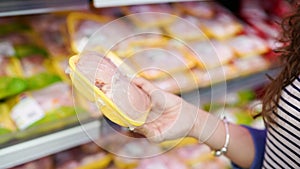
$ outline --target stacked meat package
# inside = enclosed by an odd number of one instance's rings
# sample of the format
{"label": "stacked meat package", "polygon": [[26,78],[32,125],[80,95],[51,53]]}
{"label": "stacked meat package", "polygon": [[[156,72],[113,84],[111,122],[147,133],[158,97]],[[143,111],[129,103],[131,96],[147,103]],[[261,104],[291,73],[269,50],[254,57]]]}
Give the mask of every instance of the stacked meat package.
{"label": "stacked meat package", "polygon": [[0,94],[1,105],[0,120],[0,143],[7,143],[9,144],[20,139],[26,139],[50,132],[50,131],[57,130],[69,125],[73,125],[78,120],[76,115],[82,116],[86,118],[89,116],[86,109],[78,103],[73,102],[72,89],[70,82],[64,72],[66,68],[67,64],[59,64],[67,61],[70,54],[69,49],[64,38],[68,39],[65,33],[63,33],[63,28],[66,30],[65,16],[38,16],[33,20],[24,17],[6,18],[1,19],[0,38],[1,53],[0,58],[1,71],[0,76],[1,81]]}
{"label": "stacked meat package", "polygon": [[[150,142],[145,138],[124,128],[115,129],[110,127],[108,123],[104,123],[105,127],[105,131],[99,139],[89,143],[37,160],[18,166],[12,169],[28,169],[31,167],[52,169],[56,168],[61,169],[88,169],[92,168],[103,169],[150,169],[154,168],[171,169],[226,169],[231,167],[231,161],[224,156],[218,157],[213,156],[211,149],[207,145],[200,143],[195,138],[185,137],[185,138],[157,143]],[[224,113],[229,121],[232,123],[245,125],[260,129],[265,128],[262,118],[253,119],[253,116],[261,111],[261,103],[260,99],[261,91],[260,87],[255,89],[245,89],[237,92],[229,93],[226,100],[219,99],[212,103],[203,104],[201,108],[218,116]]]}
{"label": "stacked meat package", "polygon": [[[163,89],[174,93],[178,93],[190,91],[200,87],[205,87],[215,83],[241,76],[247,75],[270,68],[270,61],[266,56],[271,50],[269,39],[261,37],[258,31],[236,17],[231,12],[215,2],[179,2],[181,3],[163,4],[141,5],[103,9],[96,9],[93,13],[89,12],[81,12],[71,13],[67,19],[71,40],[73,50],[78,53],[84,51],[101,49],[107,52],[113,52],[138,75],[152,81],[154,84]],[[112,13],[104,12],[111,9]],[[278,32],[278,29],[271,30]]]}

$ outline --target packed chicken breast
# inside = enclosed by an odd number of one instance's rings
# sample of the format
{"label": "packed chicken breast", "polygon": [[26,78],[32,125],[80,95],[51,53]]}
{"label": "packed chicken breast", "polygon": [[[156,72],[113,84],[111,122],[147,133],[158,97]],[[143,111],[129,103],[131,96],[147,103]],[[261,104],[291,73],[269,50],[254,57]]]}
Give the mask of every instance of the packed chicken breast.
{"label": "packed chicken breast", "polygon": [[149,111],[150,107],[150,98],[144,91],[134,84],[132,83],[130,78],[123,72],[108,58],[99,53],[89,52],[81,55],[79,60],[76,65],[79,71],[89,80],[103,92],[107,95],[106,96],[112,100],[120,110],[134,120],[139,120],[143,114]]}

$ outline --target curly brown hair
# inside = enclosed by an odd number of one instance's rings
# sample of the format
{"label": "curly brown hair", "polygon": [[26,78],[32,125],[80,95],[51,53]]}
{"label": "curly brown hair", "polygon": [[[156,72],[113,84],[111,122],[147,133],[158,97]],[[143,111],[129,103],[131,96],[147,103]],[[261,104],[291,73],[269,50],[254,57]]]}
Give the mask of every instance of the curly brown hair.
{"label": "curly brown hair", "polygon": [[267,124],[275,123],[276,119],[273,113],[277,113],[277,107],[281,93],[281,90],[288,85],[292,83],[295,78],[300,75],[300,5],[296,6],[294,14],[293,14],[283,19],[281,24],[282,30],[282,36],[279,40],[285,45],[284,46],[275,51],[279,52],[282,65],[281,71],[275,79],[271,79],[271,83],[266,87],[265,93],[262,99],[263,107],[261,115],[266,123]]}

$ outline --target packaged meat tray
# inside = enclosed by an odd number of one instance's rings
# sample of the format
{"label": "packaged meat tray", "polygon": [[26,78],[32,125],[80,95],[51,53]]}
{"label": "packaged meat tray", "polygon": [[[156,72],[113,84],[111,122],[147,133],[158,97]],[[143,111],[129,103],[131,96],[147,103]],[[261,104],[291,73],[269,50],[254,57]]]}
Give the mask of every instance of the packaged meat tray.
{"label": "packaged meat tray", "polygon": [[73,99],[71,89],[68,84],[62,82],[58,82],[41,89],[36,89],[32,91],[24,91],[17,94],[13,97],[6,98],[5,102],[0,105],[1,110],[0,131],[1,138],[0,141],[0,147],[7,145],[12,145],[21,141],[19,140],[29,139],[61,129],[78,123],[78,121],[84,122],[89,119],[91,119],[91,117],[86,106],[80,102],[77,102],[78,98]]}
{"label": "packaged meat tray", "polygon": [[190,167],[194,166],[199,163],[203,163],[214,159],[214,157],[212,153],[211,154],[211,150],[207,145],[198,143],[196,144],[192,144],[184,146],[179,148],[175,148],[173,153],[186,164]]}
{"label": "packaged meat tray", "polygon": [[99,152],[97,153],[96,153],[88,155],[80,160],[78,169],[93,169],[91,168],[103,169],[107,168],[107,166],[111,163],[112,157],[113,156],[105,152]]}
{"label": "packaged meat tray", "polygon": [[18,66],[19,64],[17,59],[16,58],[8,57],[4,57],[0,56],[0,68],[1,66],[0,73],[0,77],[4,76],[19,77],[20,77],[22,73],[21,72],[20,68]]}
{"label": "packaged meat tray", "polygon": [[263,39],[253,34],[251,35],[244,34],[246,35],[240,35],[232,38],[225,42],[228,46],[230,46],[239,57],[250,57],[254,55],[261,55],[266,53],[270,50],[266,41]]}
{"label": "packaged meat tray", "polygon": [[178,94],[186,92],[191,91],[197,88],[199,84],[198,80],[198,76],[197,78],[195,73],[190,70],[186,70],[182,71],[170,74],[166,74],[163,78],[160,78],[156,80],[152,80],[152,83],[156,85],[158,87],[166,91],[174,93],[178,93]]}
{"label": "packaged meat tray", "polygon": [[0,106],[0,144],[1,144],[10,140],[14,137],[13,136],[14,133],[17,129],[15,125],[10,116],[9,105],[8,107],[7,103],[1,103]]}
{"label": "packaged meat tray", "polygon": [[[123,39],[114,45],[110,50],[114,52],[118,56],[122,58],[126,58],[128,57],[137,50],[139,50],[145,48],[149,48],[163,46],[167,44],[169,39],[165,37],[162,30],[158,28],[153,28],[141,29],[136,27],[132,27],[132,32],[124,39]],[[129,23],[125,23],[129,26],[131,24]]]}
{"label": "packaged meat tray", "polygon": [[87,12],[71,12],[67,17],[67,25],[68,31],[70,35],[71,43],[72,50],[76,53],[81,52],[87,43],[90,37],[98,30],[104,25],[113,19],[107,16],[103,16],[97,15]]}
{"label": "packaged meat tray", "polygon": [[96,103],[101,112],[112,121],[122,126],[141,126],[145,121],[150,108],[150,97],[134,84],[132,83],[130,78],[127,73],[131,72],[126,65],[122,64],[122,61],[113,54],[104,55],[96,52],[87,52],[89,53],[84,53],[79,56],[74,56],[69,60],[70,68],[70,76],[73,83],[77,90],[83,94],[87,99]]}
{"label": "packaged meat tray", "polygon": [[216,3],[212,1],[203,1],[199,2],[195,1],[189,1],[191,2],[186,2],[174,3],[173,5],[175,8],[183,13],[184,13],[201,18],[210,19],[215,15],[216,11],[215,7],[216,5]]}
{"label": "packaged meat tray", "polygon": [[238,71],[241,76],[251,74],[265,70],[269,68],[270,68],[271,63],[266,59],[262,56],[258,55],[257,56],[253,56],[246,58],[239,58],[233,61],[233,65],[237,68]]}
{"label": "packaged meat tray", "polygon": [[201,28],[206,34],[208,36],[212,38],[214,38],[218,40],[224,40],[234,36],[242,32],[243,28],[242,24],[231,14],[227,12],[217,12],[219,13],[212,18],[210,19],[205,19],[199,18],[199,19],[202,24],[201,23]]}
{"label": "packaged meat tray", "polygon": [[169,150],[175,147],[180,148],[180,147],[184,147],[189,145],[198,144],[198,140],[192,137],[186,137],[177,139],[174,140],[170,140],[159,143],[159,146],[163,148],[161,149],[168,150]]}
{"label": "packaged meat tray", "polygon": [[147,5],[141,5],[127,6],[122,8],[123,11],[130,19],[135,24],[139,27],[143,28],[156,27],[167,25],[173,22],[176,17],[171,14],[176,14],[173,12],[175,12],[169,4],[151,4]]}
{"label": "packaged meat tray", "polygon": [[69,76],[67,75],[66,70],[68,69],[68,65],[69,59],[68,57],[58,57],[53,59],[52,60],[52,67],[54,68],[54,72],[65,82],[71,84],[71,81]]}
{"label": "packaged meat tray", "polygon": [[136,48],[134,53],[126,59],[122,60],[129,66],[139,75],[143,77],[151,80],[155,80],[164,77],[164,76],[189,69],[197,64],[197,61],[195,57],[193,52],[183,43],[179,42],[175,40],[168,40],[168,43],[164,45],[154,46],[149,46],[145,45],[140,48]]}
{"label": "packaged meat tray", "polygon": [[208,35],[207,37],[205,33],[201,28],[201,23],[198,18],[188,15],[183,15],[179,17],[174,21],[174,22],[168,25],[163,27],[163,28],[168,36],[173,39],[177,39],[185,41],[189,41],[198,40],[198,41],[203,40],[208,40]]}
{"label": "packaged meat tray", "polygon": [[153,156],[157,156],[161,151],[160,147],[154,144],[150,143],[147,140],[143,139],[141,140],[131,141],[123,145],[113,158],[114,163],[118,168],[123,169],[133,169],[137,168],[140,162],[143,158],[148,158]]}
{"label": "packaged meat tray", "polygon": [[49,71],[47,69],[48,65],[50,65],[50,61],[46,58],[39,55],[28,55],[30,56],[22,57],[23,58],[19,59],[20,63],[20,68],[21,66],[23,76],[25,77],[29,77],[39,73],[45,72]]}
{"label": "packaged meat tray", "polygon": [[183,162],[179,159],[177,159],[174,157],[168,154],[164,154],[162,155],[149,158],[142,159],[139,164],[136,168],[137,169],[150,169],[155,168],[172,169],[188,169],[188,166]]}
{"label": "packaged meat tray", "polygon": [[213,40],[209,40],[211,41],[195,41],[186,43],[190,46],[190,47],[195,53],[195,57],[197,58],[198,64],[202,69],[207,70],[214,68],[216,68],[220,66],[225,65],[235,58],[235,54],[233,50],[225,43],[221,41]]}
{"label": "packaged meat tray", "polygon": [[212,69],[204,70],[201,68],[197,67],[192,69],[192,71],[197,79],[198,83],[198,87],[206,87],[211,85],[238,77],[240,75],[237,68],[233,65],[231,64],[227,64],[229,65],[225,65],[217,67]]}
{"label": "packaged meat tray", "polygon": [[67,30],[67,25],[66,18],[68,13],[67,12],[65,13],[60,13],[48,14],[31,16],[27,18],[29,23],[34,31],[35,31],[37,35],[41,37],[44,45],[48,47],[47,48],[52,57],[66,57],[71,55],[72,53],[70,43],[70,41]]}

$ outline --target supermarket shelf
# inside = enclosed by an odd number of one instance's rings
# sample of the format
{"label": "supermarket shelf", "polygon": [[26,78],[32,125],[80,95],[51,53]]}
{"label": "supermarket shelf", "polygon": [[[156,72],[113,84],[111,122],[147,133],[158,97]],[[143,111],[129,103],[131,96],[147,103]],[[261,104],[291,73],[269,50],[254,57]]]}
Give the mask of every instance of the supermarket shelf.
{"label": "supermarket shelf", "polygon": [[31,140],[20,143],[15,145],[0,149],[0,168],[8,168],[22,164],[36,159],[65,150],[91,141],[93,139],[99,138],[100,134],[100,122],[97,120],[67,129],[44,136]]}
{"label": "supermarket shelf", "polygon": [[[98,8],[103,7],[111,7],[120,6],[133,5],[150,4],[160,3],[175,2],[194,1],[192,0],[132,0],[128,1],[122,0],[93,0],[93,3],[94,7]],[[208,0],[197,0],[200,1],[210,1]]]}
{"label": "supermarket shelf", "polygon": [[[97,120],[57,132],[27,141],[14,145],[0,149],[0,168],[8,168],[22,164],[36,159],[68,149],[88,142],[92,140],[100,137],[101,131],[100,122],[101,121]],[[279,72],[280,68],[275,68],[268,70],[264,71],[251,75],[234,79],[229,81],[213,85],[212,87],[201,88],[197,90],[187,93],[182,94],[181,97],[187,101],[197,106],[201,106],[201,104],[206,103],[217,98],[223,97],[224,94],[244,89],[250,88],[254,88],[262,85],[268,82],[266,75],[274,76]]]}
{"label": "supermarket shelf", "polygon": [[245,89],[254,88],[258,87],[269,82],[268,77],[267,79],[266,74],[271,75],[269,76],[274,77],[280,70],[280,68],[275,68],[267,70],[258,73],[230,80],[222,83],[216,84],[210,87],[203,88],[186,93],[182,94],[181,97],[188,102],[189,102],[199,107],[203,104],[222,97],[226,97],[226,94],[229,93],[234,92]]}
{"label": "supermarket shelf", "polygon": [[5,16],[11,16],[22,15],[35,14],[52,12],[61,11],[71,10],[82,9],[88,9],[89,5],[87,4],[89,4],[88,0],[49,0],[13,0],[15,1],[7,0],[1,0],[0,3],[0,17]]}

